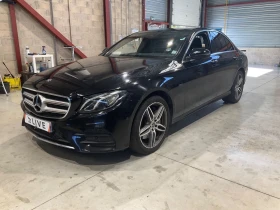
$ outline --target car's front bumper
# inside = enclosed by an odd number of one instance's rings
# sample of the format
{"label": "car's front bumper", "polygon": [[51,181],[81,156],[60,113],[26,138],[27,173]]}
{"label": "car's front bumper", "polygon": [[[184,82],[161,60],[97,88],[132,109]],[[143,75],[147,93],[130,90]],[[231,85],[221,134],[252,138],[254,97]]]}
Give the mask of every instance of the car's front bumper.
{"label": "car's front bumper", "polygon": [[100,118],[98,122],[93,122],[97,119],[91,119],[92,124],[88,125],[89,123],[84,121],[78,120],[80,122],[57,122],[51,121],[52,125],[53,131],[50,133],[39,129],[25,123],[23,119],[22,124],[26,129],[32,133],[35,138],[42,141],[58,146],[70,149],[74,149],[80,152],[110,152],[118,150],[125,149],[124,145],[121,145],[120,141],[117,146],[114,136],[114,134],[108,131],[104,126],[104,122]]}
{"label": "car's front bumper", "polygon": [[38,129],[31,125],[25,123],[24,118],[22,121],[22,125],[26,127],[26,129],[32,133],[35,138],[41,141],[58,146],[70,149],[73,149],[79,152],[88,153],[113,152],[116,151],[123,150],[129,147],[131,126],[133,121],[134,105],[130,99],[129,104],[125,103],[116,109],[112,111],[99,116],[89,115],[75,115],[71,118],[64,120],[57,120],[43,119],[26,110],[22,103],[22,108],[24,112],[30,115],[52,123],[52,131],[51,133]]}

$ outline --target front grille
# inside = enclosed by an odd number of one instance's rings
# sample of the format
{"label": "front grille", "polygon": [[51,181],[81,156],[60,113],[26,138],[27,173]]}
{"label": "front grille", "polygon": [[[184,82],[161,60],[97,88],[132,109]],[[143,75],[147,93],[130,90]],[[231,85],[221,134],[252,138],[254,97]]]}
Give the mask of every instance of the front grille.
{"label": "front grille", "polygon": [[34,115],[45,118],[58,119],[62,119],[66,117],[70,109],[71,103],[70,104],[70,99],[67,97],[51,94],[39,91],[32,90],[28,89],[23,89],[22,96],[23,94],[23,101],[25,108],[34,114]]}

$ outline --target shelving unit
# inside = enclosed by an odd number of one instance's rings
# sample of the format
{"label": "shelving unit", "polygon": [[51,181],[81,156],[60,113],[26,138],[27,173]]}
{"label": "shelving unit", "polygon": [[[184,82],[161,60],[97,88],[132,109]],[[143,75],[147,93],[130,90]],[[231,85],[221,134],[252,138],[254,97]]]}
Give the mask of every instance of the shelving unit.
{"label": "shelving unit", "polygon": [[50,58],[51,62],[51,64],[52,66],[48,68],[54,67],[54,61],[53,54],[47,54],[45,55],[26,55],[25,58],[25,63],[29,63],[28,60],[29,59],[31,58],[32,60],[32,64],[34,72],[34,73],[38,73],[41,72],[37,70],[36,59],[40,58],[44,60],[44,62],[46,58]]}

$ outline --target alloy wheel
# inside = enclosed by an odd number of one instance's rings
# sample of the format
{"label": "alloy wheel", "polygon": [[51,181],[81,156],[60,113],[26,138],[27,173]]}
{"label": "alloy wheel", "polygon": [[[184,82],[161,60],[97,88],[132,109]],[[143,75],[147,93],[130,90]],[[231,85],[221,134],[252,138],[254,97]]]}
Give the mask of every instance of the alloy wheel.
{"label": "alloy wheel", "polygon": [[166,109],[163,104],[159,103],[160,102],[155,102],[148,106],[144,112],[141,118],[139,129],[139,134],[140,140],[144,147],[148,148],[150,149],[155,147],[160,143],[164,136],[165,132],[167,128],[167,113]]}
{"label": "alloy wheel", "polygon": [[238,99],[241,97],[243,90],[243,81],[244,79],[242,74],[239,74],[237,79],[237,83],[235,87],[235,98]]}

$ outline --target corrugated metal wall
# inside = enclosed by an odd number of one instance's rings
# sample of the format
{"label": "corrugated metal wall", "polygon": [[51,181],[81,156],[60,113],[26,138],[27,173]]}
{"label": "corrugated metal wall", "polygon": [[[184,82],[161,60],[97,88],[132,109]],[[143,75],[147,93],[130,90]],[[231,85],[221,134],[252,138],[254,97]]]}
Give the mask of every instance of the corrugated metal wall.
{"label": "corrugated metal wall", "polygon": [[146,0],[145,15],[146,20],[150,20],[151,16],[152,17],[157,21],[167,22],[167,0]]}
{"label": "corrugated metal wall", "polygon": [[[212,28],[222,28],[225,32],[238,47],[280,47],[280,2],[268,2],[264,3],[256,3],[248,5],[244,5],[224,7],[215,7],[207,9],[207,27]],[[217,0],[219,1],[210,0],[209,3],[211,5],[215,4],[217,5],[224,4],[226,1]],[[241,2],[236,0],[230,2],[232,3]],[[224,29],[226,25],[226,30]]]}

